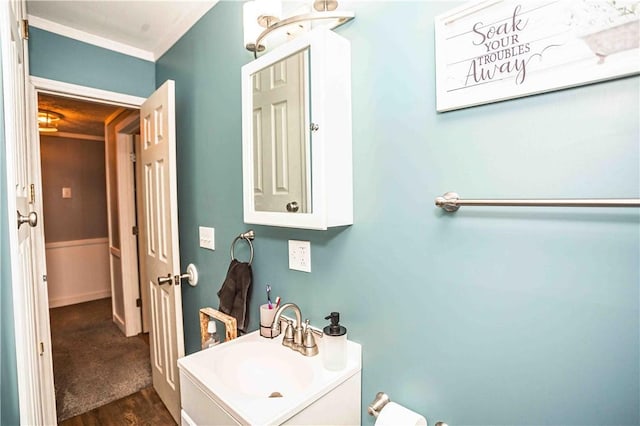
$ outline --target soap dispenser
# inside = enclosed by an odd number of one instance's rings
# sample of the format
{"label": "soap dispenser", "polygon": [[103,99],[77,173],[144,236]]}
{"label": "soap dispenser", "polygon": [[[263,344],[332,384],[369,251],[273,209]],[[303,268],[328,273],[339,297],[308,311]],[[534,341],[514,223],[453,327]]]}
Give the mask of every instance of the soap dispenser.
{"label": "soap dispenser", "polygon": [[323,329],[324,335],[323,339],[324,343],[322,352],[323,364],[329,370],[340,370],[346,367],[347,357],[347,329],[339,324],[340,318],[339,312],[330,312],[332,313],[324,319],[330,320],[330,324]]}

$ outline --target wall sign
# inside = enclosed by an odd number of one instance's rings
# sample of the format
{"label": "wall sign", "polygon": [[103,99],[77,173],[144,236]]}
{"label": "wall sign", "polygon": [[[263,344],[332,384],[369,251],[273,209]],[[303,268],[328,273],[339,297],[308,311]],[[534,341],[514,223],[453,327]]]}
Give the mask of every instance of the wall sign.
{"label": "wall sign", "polygon": [[640,73],[640,1],[606,0],[560,0],[532,1],[492,0],[466,4],[435,18],[437,111],[446,111],[616,78]]}

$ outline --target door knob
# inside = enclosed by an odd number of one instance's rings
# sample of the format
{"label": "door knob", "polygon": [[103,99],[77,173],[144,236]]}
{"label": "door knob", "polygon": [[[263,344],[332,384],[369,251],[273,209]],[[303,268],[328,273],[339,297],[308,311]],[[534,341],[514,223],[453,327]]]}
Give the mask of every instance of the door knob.
{"label": "door knob", "polygon": [[37,213],[33,211],[28,213],[30,214],[25,216],[21,214],[19,210],[17,210],[17,224],[18,230],[22,224],[27,223],[30,225],[28,226],[35,227],[37,224]]}
{"label": "door knob", "polygon": [[291,202],[287,203],[286,208],[288,212],[296,212],[299,210],[299,206],[296,200]]}
{"label": "door knob", "polygon": [[167,274],[166,278],[162,276],[157,278],[158,285],[171,284],[173,281],[173,277],[170,275],[172,274]]}

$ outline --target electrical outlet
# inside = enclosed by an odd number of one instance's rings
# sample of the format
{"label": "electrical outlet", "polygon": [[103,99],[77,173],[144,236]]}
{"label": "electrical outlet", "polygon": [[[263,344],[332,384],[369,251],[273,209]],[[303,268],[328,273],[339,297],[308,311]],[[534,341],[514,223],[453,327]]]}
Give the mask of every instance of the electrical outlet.
{"label": "electrical outlet", "polygon": [[63,187],[62,190],[62,198],[72,198],[72,196],[71,187]]}
{"label": "electrical outlet", "polygon": [[215,250],[215,229],[210,227],[199,227],[199,237],[200,247],[212,250]]}
{"label": "electrical outlet", "polygon": [[308,241],[289,240],[289,268],[293,270],[297,270],[305,272],[311,272],[311,265],[310,242]]}

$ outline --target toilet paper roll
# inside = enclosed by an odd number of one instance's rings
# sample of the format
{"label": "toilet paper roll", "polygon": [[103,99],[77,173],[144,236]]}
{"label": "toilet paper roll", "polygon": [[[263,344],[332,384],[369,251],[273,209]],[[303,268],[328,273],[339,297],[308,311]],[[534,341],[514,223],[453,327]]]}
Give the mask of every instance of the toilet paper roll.
{"label": "toilet paper roll", "polygon": [[427,426],[427,421],[423,416],[398,404],[393,402],[388,402],[380,412],[375,422],[375,426]]}

